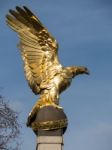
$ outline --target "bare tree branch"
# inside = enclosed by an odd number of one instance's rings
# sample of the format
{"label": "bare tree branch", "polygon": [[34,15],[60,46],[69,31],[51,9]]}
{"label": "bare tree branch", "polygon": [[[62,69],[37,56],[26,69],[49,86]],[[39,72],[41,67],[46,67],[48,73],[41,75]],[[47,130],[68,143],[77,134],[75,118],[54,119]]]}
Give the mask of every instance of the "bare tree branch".
{"label": "bare tree branch", "polygon": [[2,96],[0,96],[0,150],[17,150],[19,149],[19,145],[17,140],[19,136],[20,130],[20,126],[17,120],[18,120],[18,113],[13,110],[9,107],[8,103],[4,102],[4,100]]}

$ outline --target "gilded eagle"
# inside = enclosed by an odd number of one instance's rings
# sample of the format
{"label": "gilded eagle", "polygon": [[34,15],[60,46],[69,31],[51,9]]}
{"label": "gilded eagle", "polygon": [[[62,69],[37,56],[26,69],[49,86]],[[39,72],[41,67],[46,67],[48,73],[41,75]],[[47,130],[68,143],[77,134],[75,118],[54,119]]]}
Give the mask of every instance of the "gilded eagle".
{"label": "gilded eagle", "polygon": [[85,67],[79,66],[64,67],[60,62],[58,56],[58,44],[56,40],[48,31],[36,16],[25,6],[21,8],[17,6],[15,10],[9,10],[10,14],[6,15],[7,20],[6,21],[9,26],[15,31],[18,33],[20,40],[19,46],[21,54],[24,64],[24,70],[26,79],[33,92],[36,94],[40,94],[40,97],[30,114],[29,113],[28,121],[27,125],[30,126],[31,122],[31,118],[35,115],[39,108],[40,108],[47,105],[52,105],[57,108],[61,108],[59,106],[59,97],[60,93],[66,89],[71,83],[72,79],[76,76],[80,74],[89,74],[89,70]]}

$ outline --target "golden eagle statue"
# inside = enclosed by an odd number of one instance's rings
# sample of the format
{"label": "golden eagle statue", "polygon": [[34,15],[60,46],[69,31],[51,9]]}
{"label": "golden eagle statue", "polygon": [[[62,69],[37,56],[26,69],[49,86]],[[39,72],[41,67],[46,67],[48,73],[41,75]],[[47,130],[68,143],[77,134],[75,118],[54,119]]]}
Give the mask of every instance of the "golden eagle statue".
{"label": "golden eagle statue", "polygon": [[9,10],[9,11],[11,15],[8,14],[6,17],[7,19],[7,23],[12,29],[18,33],[20,40],[19,46],[22,58],[24,63],[24,67],[25,75],[29,85],[34,93],[36,94],[40,94],[40,97],[38,101],[37,101],[29,115],[27,124],[29,127],[31,123],[31,119],[35,116],[39,109],[45,106],[50,105],[51,105],[59,109],[61,108],[59,105],[59,97],[60,93],[66,89],[71,83],[72,79],[76,76],[80,74],[89,74],[88,69],[85,67],[76,67],[78,66],[66,67],[62,66],[58,58],[58,44],[57,42],[43,25],[37,17],[25,6],[21,8],[17,6],[16,11],[12,10]]}

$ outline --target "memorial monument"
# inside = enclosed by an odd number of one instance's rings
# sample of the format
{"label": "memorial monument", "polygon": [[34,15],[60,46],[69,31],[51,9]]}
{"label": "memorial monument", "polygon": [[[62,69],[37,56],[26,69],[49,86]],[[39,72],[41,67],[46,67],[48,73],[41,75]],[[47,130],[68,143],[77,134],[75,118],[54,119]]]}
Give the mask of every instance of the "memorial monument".
{"label": "memorial monument", "polygon": [[22,8],[17,6],[15,10],[9,10],[10,14],[6,15],[7,20],[6,21],[11,28],[18,33],[20,39],[20,43],[18,45],[24,64],[24,70],[26,78],[30,87],[35,95],[39,94],[40,96],[29,115],[27,121],[27,126],[32,128],[37,136],[37,141],[38,141],[36,149],[41,150],[52,150],[50,149],[57,150],[61,150],[63,143],[63,135],[66,130],[68,122],[67,117],[63,110],[63,108],[59,105],[60,95],[63,91],[69,87],[71,83],[73,78],[81,74],[90,74],[87,68],[82,66],[78,66],[64,67],[60,62],[58,58],[58,44],[56,40],[48,31],[36,16],[25,6]]}

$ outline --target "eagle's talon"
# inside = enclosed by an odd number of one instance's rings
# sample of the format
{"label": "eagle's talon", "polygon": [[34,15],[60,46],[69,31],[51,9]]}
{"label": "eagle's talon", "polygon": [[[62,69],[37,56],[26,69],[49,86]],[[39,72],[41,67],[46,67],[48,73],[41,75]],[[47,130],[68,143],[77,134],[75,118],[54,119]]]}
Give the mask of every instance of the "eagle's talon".
{"label": "eagle's talon", "polygon": [[54,103],[53,102],[52,106],[58,109],[64,109],[62,107]]}

